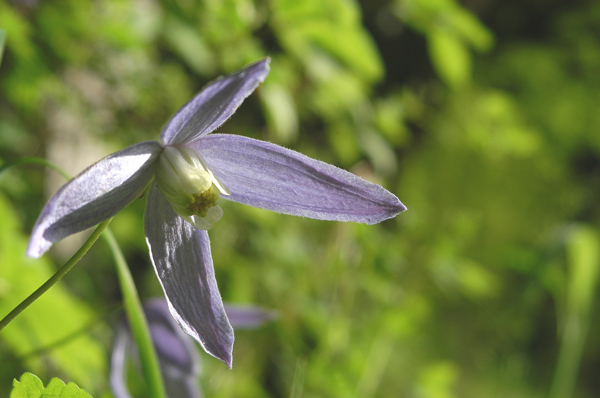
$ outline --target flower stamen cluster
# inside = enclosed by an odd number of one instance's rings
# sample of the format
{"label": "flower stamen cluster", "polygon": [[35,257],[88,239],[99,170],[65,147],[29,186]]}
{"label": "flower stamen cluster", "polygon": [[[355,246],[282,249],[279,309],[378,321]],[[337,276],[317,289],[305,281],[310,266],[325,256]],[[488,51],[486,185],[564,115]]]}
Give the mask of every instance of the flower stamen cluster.
{"label": "flower stamen cluster", "polygon": [[229,195],[229,192],[221,182],[216,179],[199,155],[186,146],[167,146],[163,150],[157,163],[156,180],[158,186],[178,215],[198,229],[209,230],[223,215],[222,209],[216,204],[220,194]]}

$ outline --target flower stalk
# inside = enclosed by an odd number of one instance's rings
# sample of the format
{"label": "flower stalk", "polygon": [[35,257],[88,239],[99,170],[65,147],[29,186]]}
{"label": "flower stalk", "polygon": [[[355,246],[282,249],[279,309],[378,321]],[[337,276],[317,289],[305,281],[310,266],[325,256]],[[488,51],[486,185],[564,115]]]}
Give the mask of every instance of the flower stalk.
{"label": "flower stalk", "polygon": [[99,224],[94,231],[78,251],[47,281],[24,300],[0,321],[0,331],[7,325],[17,316],[39,298],[71,270],[87,252],[112,220],[111,218]]}
{"label": "flower stalk", "polygon": [[145,379],[150,398],[165,398],[165,391],[159,363],[149,330],[149,328],[131,273],[121,250],[111,230],[107,228],[104,232],[103,237],[110,248],[114,258],[120,285],[123,296],[123,302],[133,337],[137,346],[143,374]]}

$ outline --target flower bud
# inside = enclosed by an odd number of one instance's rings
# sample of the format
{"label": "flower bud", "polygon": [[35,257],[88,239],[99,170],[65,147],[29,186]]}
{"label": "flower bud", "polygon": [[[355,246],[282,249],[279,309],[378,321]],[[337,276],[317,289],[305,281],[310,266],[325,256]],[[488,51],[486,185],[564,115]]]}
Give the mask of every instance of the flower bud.
{"label": "flower bud", "polygon": [[178,215],[199,229],[208,230],[222,217],[223,211],[216,203],[219,197],[219,192],[228,195],[229,191],[217,180],[198,155],[188,147],[182,146],[168,146],[163,149],[157,164],[156,179],[158,186]]}

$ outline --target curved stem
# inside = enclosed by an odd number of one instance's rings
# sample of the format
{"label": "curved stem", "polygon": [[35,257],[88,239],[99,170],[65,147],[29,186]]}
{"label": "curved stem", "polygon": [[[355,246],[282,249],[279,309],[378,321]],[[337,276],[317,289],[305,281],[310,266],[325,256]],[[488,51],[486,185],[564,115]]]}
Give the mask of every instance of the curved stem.
{"label": "curved stem", "polygon": [[18,315],[60,280],[64,275],[70,271],[73,267],[87,252],[98,238],[102,232],[110,222],[113,219],[111,218],[98,225],[92,234],[81,247],[62,267],[58,269],[56,273],[41,286],[23,301],[1,320],[0,321],[0,331],[14,319]]}
{"label": "curved stem", "polygon": [[71,179],[68,173],[67,173],[62,169],[58,166],[51,162],[45,159],[37,157],[25,157],[5,164],[0,167],[0,176],[10,168],[22,164],[35,164],[44,166],[50,168],[63,176],[67,181]]}
{"label": "curved stem", "polygon": [[103,236],[112,251],[116,266],[123,297],[124,305],[132,334],[137,345],[143,374],[146,381],[149,394],[153,398],[164,398],[165,396],[163,380],[152,339],[150,334],[149,329],[133,279],[123,255],[111,230],[105,229]]}

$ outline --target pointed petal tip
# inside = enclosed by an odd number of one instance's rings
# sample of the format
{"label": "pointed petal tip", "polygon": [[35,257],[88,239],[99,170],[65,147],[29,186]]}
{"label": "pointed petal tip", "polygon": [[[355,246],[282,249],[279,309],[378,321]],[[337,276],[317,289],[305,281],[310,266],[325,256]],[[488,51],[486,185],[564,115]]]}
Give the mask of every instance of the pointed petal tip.
{"label": "pointed petal tip", "polygon": [[399,214],[403,212],[408,210],[408,209],[403,203],[399,201],[398,204],[398,209],[397,207],[398,213],[396,214]]}
{"label": "pointed petal tip", "polygon": [[398,201],[398,203],[391,206],[386,206],[385,210],[375,215],[364,223],[371,225],[377,224],[387,220],[390,220],[396,217],[401,213],[407,210],[407,207]]}
{"label": "pointed petal tip", "polygon": [[207,347],[206,343],[202,341],[195,335],[191,334],[184,328],[183,330],[199,344],[206,353],[219,360],[225,364],[229,369],[232,369],[233,357],[233,341],[230,346],[213,347],[211,348]]}
{"label": "pointed petal tip", "polygon": [[34,249],[29,247],[28,248],[26,252],[26,256],[33,259],[37,259],[37,258],[41,257],[41,254],[37,254],[39,253]]}
{"label": "pointed petal tip", "polygon": [[244,69],[244,74],[249,74],[253,75],[256,79],[260,83],[264,82],[270,71],[270,67],[271,57],[266,57],[248,66]]}
{"label": "pointed petal tip", "polygon": [[[204,350],[208,354],[221,361],[230,369],[232,369],[233,357],[233,346],[235,338],[233,334],[233,328],[230,342],[220,342],[224,343],[218,346],[208,347],[206,343],[202,341],[196,336],[190,334],[200,345]],[[185,329],[183,330],[187,333]]]}
{"label": "pointed petal tip", "polygon": [[270,65],[271,59],[269,56],[267,56],[262,59],[254,63],[256,65],[262,67],[266,69],[270,69]]}
{"label": "pointed petal tip", "polygon": [[380,221],[394,218],[397,216],[401,213],[407,210],[407,207],[396,197],[395,196],[395,200],[388,214],[389,216]]}
{"label": "pointed petal tip", "polygon": [[233,344],[229,347],[220,347],[219,352],[214,352],[216,351],[210,349],[202,342],[194,336],[190,335],[192,337],[197,341],[204,350],[208,354],[221,361],[230,369],[232,369],[233,355]]}
{"label": "pointed petal tip", "polygon": [[34,228],[31,235],[26,252],[27,257],[35,259],[39,258],[51,247],[52,243],[47,241],[47,240],[40,236],[37,228]]}
{"label": "pointed petal tip", "polygon": [[232,364],[233,358],[231,354],[228,359],[227,357],[227,360],[224,360],[224,362],[228,367],[231,371],[232,367]]}
{"label": "pointed petal tip", "polygon": [[33,259],[37,259],[41,257],[43,253],[40,253],[40,251],[35,249],[36,248],[28,248],[26,252],[26,256]]}

